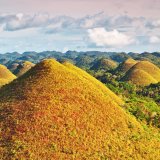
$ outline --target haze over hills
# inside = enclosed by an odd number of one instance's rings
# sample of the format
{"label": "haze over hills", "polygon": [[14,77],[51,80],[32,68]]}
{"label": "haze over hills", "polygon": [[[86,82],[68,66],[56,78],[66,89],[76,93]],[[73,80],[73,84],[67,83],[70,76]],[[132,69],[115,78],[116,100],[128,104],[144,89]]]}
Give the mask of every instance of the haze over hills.
{"label": "haze over hills", "polygon": [[[58,52],[56,51],[51,51],[37,52],[31,51],[33,52],[25,52],[21,54],[16,52],[3,54],[0,54],[0,63],[7,66],[7,67],[14,61],[29,61],[35,64],[39,62],[44,59],[49,58],[54,58],[58,60],[63,60],[67,59],[73,61],[73,63],[77,64],[77,66],[81,67],[82,65],[80,64],[86,65],[90,65],[88,66],[91,67],[91,62],[98,58],[108,58],[118,63],[119,63],[123,62],[129,58],[135,59],[138,60],[146,59],[149,61],[150,61],[156,65],[160,66],[160,63],[159,52],[147,53],[146,52],[138,54],[136,53],[128,53],[128,54],[124,52],[116,53],[118,52],[106,52],[92,51],[82,52],[72,51],[68,51],[65,53]],[[84,63],[82,62],[86,62],[86,64]]]}
{"label": "haze over hills", "polygon": [[[61,64],[54,60],[48,59],[50,60],[45,60],[38,64],[22,76],[8,85],[1,88],[0,91],[0,113],[1,117],[0,126],[1,126],[0,135],[2,144],[0,147],[0,158],[3,159],[107,159],[105,158],[114,159],[130,159],[159,159],[159,143],[157,139],[148,135],[138,121],[132,116],[128,114],[117,104],[117,99],[122,105],[122,100],[98,81],[85,72],[78,68],[67,62]],[[115,96],[110,97],[111,94]]]}

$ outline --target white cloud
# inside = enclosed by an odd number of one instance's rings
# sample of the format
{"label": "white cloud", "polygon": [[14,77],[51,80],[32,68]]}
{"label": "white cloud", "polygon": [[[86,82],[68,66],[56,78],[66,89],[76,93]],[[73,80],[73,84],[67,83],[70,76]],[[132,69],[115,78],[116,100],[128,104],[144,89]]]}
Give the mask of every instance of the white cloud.
{"label": "white cloud", "polygon": [[149,40],[150,43],[160,43],[160,38],[156,36],[151,36]]}
{"label": "white cloud", "polygon": [[110,31],[105,30],[105,28],[95,28],[93,29],[88,29],[88,32],[90,40],[98,46],[102,46],[105,47],[103,46],[114,47],[121,47],[126,46],[136,41],[131,37],[123,33],[120,33],[120,32],[116,30]]}

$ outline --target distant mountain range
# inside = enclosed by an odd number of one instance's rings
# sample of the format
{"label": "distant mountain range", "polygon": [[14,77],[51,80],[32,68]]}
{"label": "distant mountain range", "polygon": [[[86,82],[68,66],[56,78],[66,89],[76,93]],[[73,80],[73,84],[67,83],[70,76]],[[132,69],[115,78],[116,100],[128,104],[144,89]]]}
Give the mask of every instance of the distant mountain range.
{"label": "distant mountain range", "polygon": [[0,64],[3,64],[7,66],[14,62],[12,61],[18,62],[25,61],[29,61],[36,64],[44,59],[49,58],[54,58],[59,61],[63,61],[67,60],[75,64],[80,67],[85,65],[86,67],[96,59],[104,58],[108,58],[118,63],[120,63],[124,61],[129,58],[132,58],[136,60],[147,60],[159,66],[160,66],[160,52],[152,52],[154,53],[145,52],[140,54],[131,52],[130,53],[120,52],[121,53],[115,52],[106,52],[92,51],[82,52],[72,51],[68,51],[65,53],[55,51],[51,51],[37,52],[32,51],[30,52],[25,52],[21,54],[17,52],[10,53],[0,54]]}

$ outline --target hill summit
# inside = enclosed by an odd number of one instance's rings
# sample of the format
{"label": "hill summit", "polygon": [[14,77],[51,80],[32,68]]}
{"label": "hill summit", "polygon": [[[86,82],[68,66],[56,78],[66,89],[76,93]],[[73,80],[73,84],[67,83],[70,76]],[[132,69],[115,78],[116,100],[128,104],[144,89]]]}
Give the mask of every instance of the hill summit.
{"label": "hill summit", "polygon": [[126,113],[118,104],[123,104],[123,102],[112,92],[101,83],[85,72],[69,63],[61,64],[54,60],[50,59],[41,62],[26,73],[11,83],[0,90],[0,113],[1,117],[0,126],[1,127],[0,134],[1,139],[0,152],[0,159],[41,159],[45,160],[52,159],[108,159],[144,159],[142,158],[155,159],[158,157],[157,152],[159,143],[154,139],[143,138],[144,131],[136,119]]}
{"label": "hill summit", "polygon": [[103,58],[100,59],[94,62],[92,67],[90,68],[93,70],[101,70],[99,69],[109,70],[113,69],[117,67],[117,63],[109,59]]}
{"label": "hill summit", "polygon": [[137,63],[137,61],[131,58],[128,58],[128,59],[119,65],[116,70],[119,72],[121,72],[125,73],[132,67]]}

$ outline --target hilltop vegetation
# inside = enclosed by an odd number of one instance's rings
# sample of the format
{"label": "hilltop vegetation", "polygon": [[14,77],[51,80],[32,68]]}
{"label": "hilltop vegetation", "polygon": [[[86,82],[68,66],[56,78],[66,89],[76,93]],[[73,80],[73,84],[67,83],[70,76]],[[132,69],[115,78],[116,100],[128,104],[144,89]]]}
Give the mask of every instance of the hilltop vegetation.
{"label": "hilltop vegetation", "polygon": [[119,104],[123,105],[124,103],[121,99],[101,83],[84,71],[67,62],[61,64],[53,60],[44,60],[31,69],[22,76],[8,85],[1,88],[0,93],[0,113],[1,117],[0,126],[1,126],[0,135],[2,144],[0,147],[0,158],[3,159],[159,159],[159,142],[158,133],[155,129],[153,137],[151,131],[144,130],[144,127],[132,116],[126,113],[124,109],[121,108]]}

